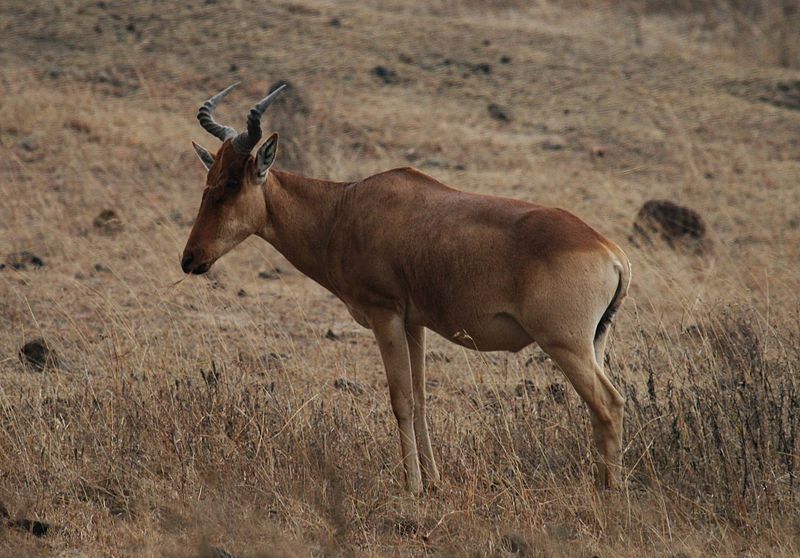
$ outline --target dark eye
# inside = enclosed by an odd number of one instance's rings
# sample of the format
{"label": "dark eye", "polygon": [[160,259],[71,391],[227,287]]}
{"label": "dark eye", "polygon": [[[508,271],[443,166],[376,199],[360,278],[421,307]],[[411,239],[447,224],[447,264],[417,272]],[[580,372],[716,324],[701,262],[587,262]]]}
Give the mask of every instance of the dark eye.
{"label": "dark eye", "polygon": [[228,191],[234,191],[238,190],[241,184],[241,181],[237,179],[229,179],[225,184],[225,189]]}

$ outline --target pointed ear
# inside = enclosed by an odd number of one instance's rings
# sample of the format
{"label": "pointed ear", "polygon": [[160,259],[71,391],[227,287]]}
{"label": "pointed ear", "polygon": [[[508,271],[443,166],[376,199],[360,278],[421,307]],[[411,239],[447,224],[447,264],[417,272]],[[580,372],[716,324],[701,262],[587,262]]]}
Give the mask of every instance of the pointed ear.
{"label": "pointed ear", "polygon": [[192,140],[192,144],[198,156],[203,164],[208,171],[214,163],[214,156],[206,149],[193,141]]}
{"label": "pointed ear", "polygon": [[261,181],[264,179],[275,158],[277,149],[278,135],[277,133],[273,133],[262,146],[258,149],[256,157],[256,168],[258,177]]}

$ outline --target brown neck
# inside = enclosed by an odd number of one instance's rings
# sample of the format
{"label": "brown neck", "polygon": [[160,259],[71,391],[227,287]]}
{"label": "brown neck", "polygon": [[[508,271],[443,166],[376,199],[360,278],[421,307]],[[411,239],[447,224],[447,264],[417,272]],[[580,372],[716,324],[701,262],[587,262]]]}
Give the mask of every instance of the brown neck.
{"label": "brown neck", "polygon": [[324,259],[327,251],[327,246],[345,183],[341,183],[311,179],[283,171],[271,170],[263,186],[267,211],[267,217],[262,230],[257,234],[273,245],[280,252],[300,271],[325,287],[329,287]]}

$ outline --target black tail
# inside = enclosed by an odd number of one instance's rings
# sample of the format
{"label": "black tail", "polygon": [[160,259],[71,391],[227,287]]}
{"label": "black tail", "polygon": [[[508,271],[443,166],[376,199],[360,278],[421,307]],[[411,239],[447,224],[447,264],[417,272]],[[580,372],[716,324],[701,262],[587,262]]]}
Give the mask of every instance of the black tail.
{"label": "black tail", "polygon": [[606,331],[613,317],[620,305],[620,297],[623,286],[623,279],[622,272],[620,272],[618,285],[614,295],[608,307],[600,319],[597,326],[595,335],[594,337],[595,341]]}

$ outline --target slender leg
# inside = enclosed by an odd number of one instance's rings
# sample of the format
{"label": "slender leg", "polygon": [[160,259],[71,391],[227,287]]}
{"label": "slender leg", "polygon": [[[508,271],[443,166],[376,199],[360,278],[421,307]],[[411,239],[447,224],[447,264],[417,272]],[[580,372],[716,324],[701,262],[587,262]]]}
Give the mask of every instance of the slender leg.
{"label": "slender leg", "polygon": [[433,454],[428,429],[426,414],[425,350],[425,328],[421,326],[412,326],[406,325],[406,332],[409,349],[412,375],[414,399],[415,404],[414,425],[416,440],[421,466],[423,484],[426,489],[431,489],[439,482],[440,478]]}
{"label": "slender leg", "polygon": [[555,361],[590,409],[594,442],[601,456],[598,473],[597,484],[599,488],[610,488],[616,485],[618,470],[621,466],[621,456],[624,400],[596,362],[594,356],[594,348],[591,344],[582,349],[558,345],[543,348]]}
{"label": "slender leg", "polygon": [[370,313],[369,320],[380,350],[386,371],[392,408],[398,423],[400,434],[401,448],[406,478],[406,487],[412,494],[420,494],[422,490],[421,474],[414,429],[414,397],[412,385],[412,376],[409,349],[406,336],[404,320],[400,315],[383,310]]}

